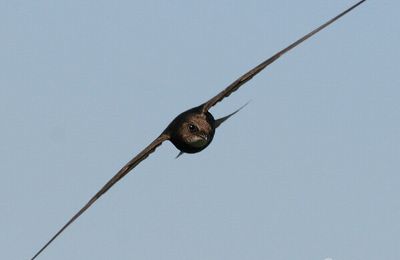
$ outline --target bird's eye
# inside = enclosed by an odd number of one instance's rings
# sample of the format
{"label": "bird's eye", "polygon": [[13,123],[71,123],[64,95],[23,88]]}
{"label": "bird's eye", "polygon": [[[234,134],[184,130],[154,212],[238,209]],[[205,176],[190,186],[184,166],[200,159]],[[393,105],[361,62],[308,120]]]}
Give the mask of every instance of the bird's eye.
{"label": "bird's eye", "polygon": [[198,131],[198,127],[193,124],[189,124],[188,127],[189,131],[192,133],[194,133]]}

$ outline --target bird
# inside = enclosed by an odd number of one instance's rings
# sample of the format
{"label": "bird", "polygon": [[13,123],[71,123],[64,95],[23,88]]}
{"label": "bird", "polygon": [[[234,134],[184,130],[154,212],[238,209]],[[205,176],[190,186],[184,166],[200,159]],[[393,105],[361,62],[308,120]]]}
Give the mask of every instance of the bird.
{"label": "bird", "polygon": [[40,249],[30,260],[33,260],[39,256],[59,235],[115,184],[152,153],[165,141],[170,141],[180,151],[177,157],[184,153],[194,154],[203,150],[212,142],[216,130],[222,123],[242,109],[245,105],[228,115],[219,119],[215,119],[209,110],[219,102],[226,98],[264,69],[286,53],[351,11],[367,0],[363,0],[358,2],[305,35],[248,71],[216,95],[207,101],[176,116],[172,121],[159,136],[120,169],[92,198],[59,229]]}

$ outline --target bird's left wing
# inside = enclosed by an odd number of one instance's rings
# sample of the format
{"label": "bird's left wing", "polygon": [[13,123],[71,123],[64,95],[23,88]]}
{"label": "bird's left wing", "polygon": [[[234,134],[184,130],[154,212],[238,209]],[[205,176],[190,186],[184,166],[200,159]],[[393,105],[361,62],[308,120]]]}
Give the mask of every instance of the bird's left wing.
{"label": "bird's left wing", "polygon": [[169,135],[164,133],[163,133],[142,151],[131,160],[114,175],[95,195],[75,214],[56,234],[30,259],[33,260],[54,240],[71,224],[84,212],[100,197],[112,187],[116,183],[121,179],[142,161],[148,157],[153,151],[165,141],[169,139]]}
{"label": "bird's left wing", "polygon": [[266,67],[271,64],[278,59],[284,54],[292,49],[312,36],[320,31],[340,18],[355,8],[367,0],[362,0],[352,6],[338,15],[328,21],[296,41],[261,63],[243,75],[231,84],[218,94],[212,98],[202,105],[202,111],[206,112],[217,103],[227,97],[241,86],[251,79],[260,72]]}

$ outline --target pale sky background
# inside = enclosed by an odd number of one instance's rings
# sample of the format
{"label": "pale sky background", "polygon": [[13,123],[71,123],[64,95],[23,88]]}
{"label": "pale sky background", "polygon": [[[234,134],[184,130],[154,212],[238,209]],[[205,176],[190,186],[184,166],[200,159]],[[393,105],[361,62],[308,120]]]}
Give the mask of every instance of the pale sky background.
{"label": "pale sky background", "polygon": [[[250,104],[217,130],[213,143],[203,152],[174,159],[178,151],[171,143],[166,143],[107,193],[47,248],[38,260],[98,259],[235,260],[243,259],[304,260],[400,260],[400,51],[400,1],[368,1],[364,4],[275,63],[211,111],[217,118],[226,115],[250,100]],[[339,0],[273,1],[116,1],[11,1],[1,0],[0,5],[0,158],[0,208],[0,259],[28,259],[128,161],[156,137],[177,114],[209,99],[250,68],[356,2]]]}

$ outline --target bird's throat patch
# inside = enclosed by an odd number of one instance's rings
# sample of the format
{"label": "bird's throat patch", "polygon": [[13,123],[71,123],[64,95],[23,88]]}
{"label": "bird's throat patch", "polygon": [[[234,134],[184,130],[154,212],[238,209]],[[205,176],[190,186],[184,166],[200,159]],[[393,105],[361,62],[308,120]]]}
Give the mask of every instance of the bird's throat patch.
{"label": "bird's throat patch", "polygon": [[197,140],[197,137],[195,141],[194,139],[191,143],[190,141],[190,145],[197,148],[201,148],[205,146],[207,143],[207,141],[206,140],[202,138],[198,138]]}

